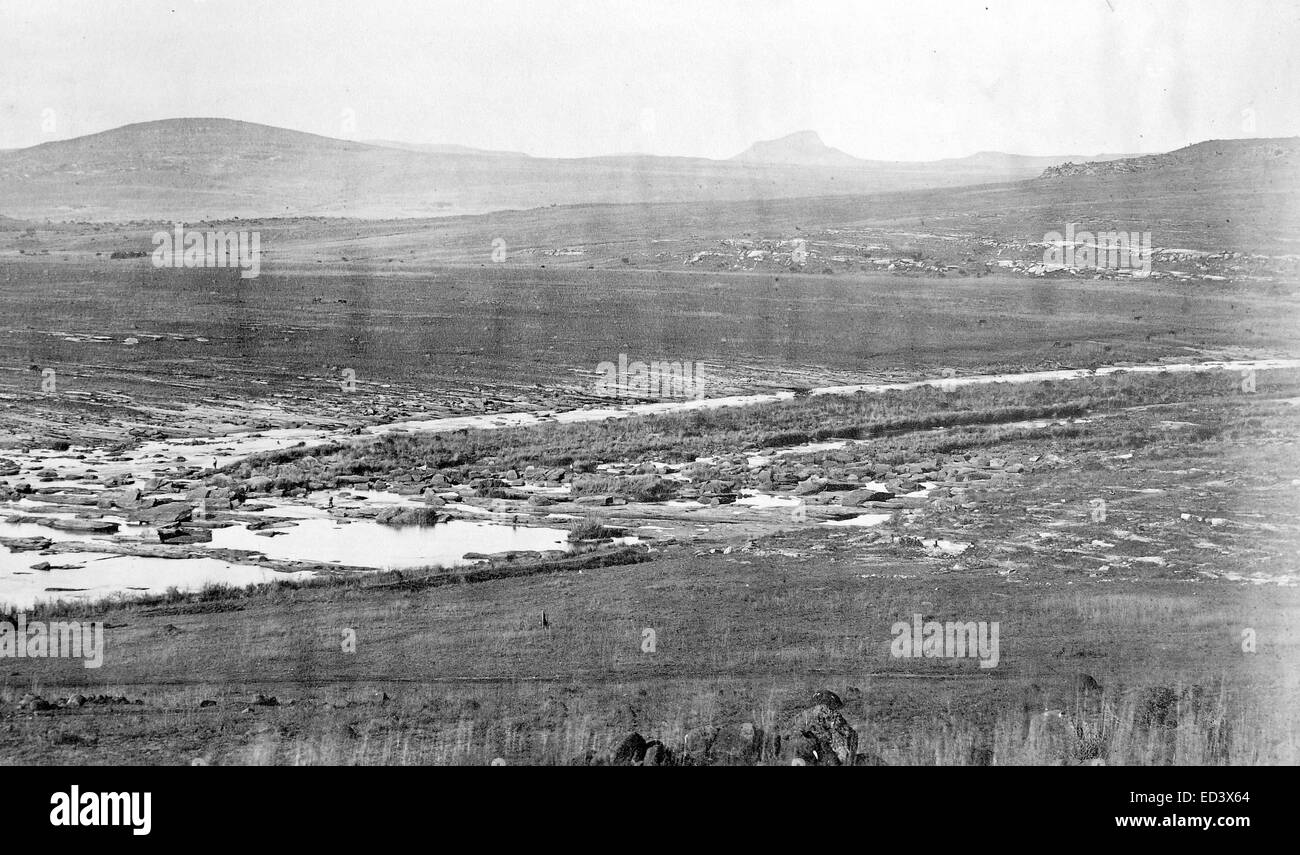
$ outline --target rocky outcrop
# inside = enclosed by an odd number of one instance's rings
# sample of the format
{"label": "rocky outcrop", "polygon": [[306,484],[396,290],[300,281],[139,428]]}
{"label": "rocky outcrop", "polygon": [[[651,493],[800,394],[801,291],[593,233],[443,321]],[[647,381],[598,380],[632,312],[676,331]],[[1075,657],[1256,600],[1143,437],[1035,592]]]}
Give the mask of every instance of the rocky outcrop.
{"label": "rocky outcrop", "polygon": [[[628,733],[604,751],[590,750],[568,760],[570,765],[715,766],[791,765],[834,766],[886,765],[875,753],[858,753],[858,734],[841,712],[845,704],[835,692],[824,689],[813,694],[807,709],[797,710],[780,726],[769,731],[751,721],[732,722],[720,725],[704,725],[688,730],[673,742],[673,748],[658,739],[647,739],[637,732]],[[858,697],[857,689],[850,689],[850,697]]]}
{"label": "rocky outcrop", "polygon": [[782,729],[791,743],[787,753],[793,758],[801,759],[806,765],[833,766],[855,765],[857,756],[858,736],[856,731],[838,710],[824,703],[819,703],[794,715]]}

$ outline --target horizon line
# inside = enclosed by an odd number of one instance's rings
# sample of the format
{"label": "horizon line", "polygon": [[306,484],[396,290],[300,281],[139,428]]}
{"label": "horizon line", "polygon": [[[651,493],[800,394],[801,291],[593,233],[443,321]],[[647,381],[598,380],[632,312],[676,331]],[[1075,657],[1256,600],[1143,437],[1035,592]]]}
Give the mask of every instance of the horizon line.
{"label": "horizon line", "polygon": [[[226,116],[207,116],[196,115],[164,117],[125,123],[86,133],[0,150],[5,153],[23,151],[47,145],[74,141],[136,126],[171,122],[211,120],[236,123],[307,135],[333,141],[379,148],[392,148],[396,145],[407,146],[444,146],[465,148],[473,152],[497,153],[541,160],[587,160],[621,157],[703,160],[718,163],[735,163],[743,151],[726,158],[714,158],[701,155],[679,154],[659,154],[643,152],[617,152],[587,155],[539,155],[507,148],[492,148],[458,142],[421,142],[383,137],[360,139],[329,135],[307,130]],[[1029,154],[995,149],[981,149],[964,155],[926,160],[896,160],[862,157],[827,144],[816,129],[802,128],[771,138],[755,140],[749,145],[779,141],[794,136],[811,132],[829,150],[843,154],[865,163],[929,164],[964,160],[986,154],[1028,158],[1082,157],[1089,158],[1108,156],[1118,159],[1162,154],[1201,143],[1222,140],[1243,140],[1294,139],[1299,137],[1229,137],[1191,141],[1175,148],[1160,151],[1118,152]],[[816,166],[812,164],[785,163],[778,161],[750,161],[758,165]]]}

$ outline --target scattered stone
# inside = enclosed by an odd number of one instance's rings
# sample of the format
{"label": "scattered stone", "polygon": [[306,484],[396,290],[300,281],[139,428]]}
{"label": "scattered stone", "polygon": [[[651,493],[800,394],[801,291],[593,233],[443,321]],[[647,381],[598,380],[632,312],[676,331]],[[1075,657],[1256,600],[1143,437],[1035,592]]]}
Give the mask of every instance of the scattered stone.
{"label": "scattered stone", "polygon": [[142,508],[132,511],[129,516],[133,521],[140,522],[156,526],[166,526],[190,520],[192,516],[192,507],[186,502],[168,502],[148,508]]}
{"label": "scattered stone", "polygon": [[738,724],[725,726],[719,730],[708,751],[708,758],[710,765],[732,766],[753,765],[760,760],[762,745],[762,731],[749,721]]}
{"label": "scattered stone", "polygon": [[895,493],[871,489],[858,489],[850,492],[841,497],[841,505],[848,507],[856,507],[869,502],[881,502],[890,500],[895,498]]}
{"label": "scattered stone", "polygon": [[21,697],[16,708],[21,711],[29,711],[36,712],[54,709],[55,705],[47,701],[40,696],[28,692]]}
{"label": "scattered stone", "polygon": [[826,689],[822,689],[814,693],[812,697],[812,706],[823,705],[828,707],[832,710],[838,710],[843,708],[844,704],[840,697],[832,691]]}
{"label": "scattered stone", "polygon": [[809,709],[797,714],[791,721],[784,731],[803,737],[804,754],[795,754],[809,760],[815,760],[817,765],[852,765],[857,751],[858,734],[838,711],[823,703],[819,703]]}
{"label": "scattered stone", "polygon": [[382,524],[392,526],[432,526],[442,519],[433,508],[390,507],[382,509],[376,517],[376,521]]}
{"label": "scattered stone", "polygon": [[625,736],[611,752],[611,764],[616,765],[635,765],[642,762],[646,754],[647,744],[644,738],[638,732],[632,732]]}
{"label": "scattered stone", "polygon": [[794,490],[794,495],[810,495],[822,492],[825,488],[825,482],[809,479],[797,484]]}
{"label": "scattered stone", "polygon": [[714,741],[718,735],[718,728],[711,726],[705,726],[689,730],[683,737],[683,765],[695,765],[699,763],[703,763]]}
{"label": "scattered stone", "polygon": [[46,549],[50,547],[52,543],[50,539],[38,536],[33,537],[11,538],[0,538],[0,545],[7,547],[11,552],[34,551],[38,551]]}
{"label": "scattered stone", "polygon": [[657,740],[653,740],[647,743],[644,759],[640,762],[642,766],[669,766],[673,765],[673,759],[671,751],[667,747]]}

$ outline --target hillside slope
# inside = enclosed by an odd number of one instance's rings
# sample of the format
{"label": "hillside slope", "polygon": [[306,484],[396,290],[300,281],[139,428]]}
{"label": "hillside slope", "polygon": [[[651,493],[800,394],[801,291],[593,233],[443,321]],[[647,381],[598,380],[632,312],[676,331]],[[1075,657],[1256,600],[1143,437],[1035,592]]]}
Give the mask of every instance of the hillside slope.
{"label": "hillside slope", "polygon": [[1045,179],[1079,176],[1096,176],[1128,174],[1154,170],[1167,172],[1241,170],[1257,166],[1265,168],[1293,168],[1300,163],[1300,138],[1286,138],[1212,140],[1194,144],[1168,153],[1128,157],[1104,161],[1070,162],[1046,168],[1041,177]]}
{"label": "hillside slope", "polygon": [[284,216],[412,217],[470,214],[576,204],[638,204],[764,200],[945,187],[1029,178],[1039,174],[1041,163],[969,160],[911,163],[866,162],[829,148],[802,164],[638,155],[564,159],[518,156],[462,148],[348,141],[228,119],[194,118],[145,122],[78,138],[0,153],[0,214],[22,219],[85,220],[182,219]]}

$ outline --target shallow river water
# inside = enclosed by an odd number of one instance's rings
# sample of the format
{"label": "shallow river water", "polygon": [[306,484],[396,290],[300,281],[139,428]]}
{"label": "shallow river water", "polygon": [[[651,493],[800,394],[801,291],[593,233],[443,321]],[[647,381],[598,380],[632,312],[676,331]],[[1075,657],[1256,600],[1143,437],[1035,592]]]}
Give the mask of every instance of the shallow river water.
{"label": "shallow river water", "polygon": [[[389,527],[367,520],[338,520],[327,515],[318,496],[309,501],[273,500],[268,515],[294,517],[297,525],[256,533],[240,525],[214,530],[211,547],[254,550],[273,558],[390,569],[469,565],[465,553],[567,549],[567,530],[506,524],[492,519],[451,521],[428,527]],[[26,608],[36,600],[98,598],[109,594],[158,593],[171,586],[190,591],[211,582],[243,584],[304,575],[280,573],[254,564],[236,564],[212,558],[162,559],[83,553],[43,556],[36,552],[11,553],[0,548],[0,607]],[[57,469],[68,478],[40,484],[97,489],[75,479],[90,470],[102,476],[132,475],[137,483],[170,473],[176,465],[224,466],[259,452],[353,440],[353,436],[316,429],[285,429],[189,440],[149,441],[115,458],[102,448],[0,453],[23,465],[23,474],[8,480],[30,480],[31,466]],[[793,391],[742,396],[590,408],[554,413],[517,413],[407,421],[370,427],[364,433],[373,436],[394,432],[446,432],[469,428],[490,429],[552,422],[573,423],[652,414],[757,404],[794,399]],[[865,384],[814,389],[812,395],[872,394],[930,386],[949,388],[998,383],[1023,383],[1128,373],[1237,372],[1300,367],[1300,360],[1270,359],[1265,360],[1138,365],[934,379],[903,383]],[[0,537],[40,537],[94,542],[94,537],[35,525],[0,522]],[[339,502],[375,506],[416,503],[404,496],[369,493],[362,501],[340,497]],[[0,503],[0,519],[12,513],[51,516],[40,503]],[[757,508],[781,506],[789,500],[759,495],[742,499],[740,503]],[[836,525],[873,526],[883,522],[881,515],[866,514]],[[31,565],[48,561],[56,569],[37,571]],[[124,525],[120,534],[138,533],[141,529]],[[756,456],[750,463],[762,466],[770,457]],[[836,443],[823,443],[800,450],[835,447]]]}

